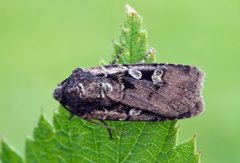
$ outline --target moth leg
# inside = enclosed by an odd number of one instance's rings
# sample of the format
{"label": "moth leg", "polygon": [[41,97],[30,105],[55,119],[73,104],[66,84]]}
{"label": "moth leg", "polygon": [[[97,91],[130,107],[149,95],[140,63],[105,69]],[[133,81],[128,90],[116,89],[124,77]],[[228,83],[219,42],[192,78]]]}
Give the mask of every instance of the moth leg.
{"label": "moth leg", "polygon": [[70,113],[70,117],[67,119],[71,120],[74,116],[74,114]]}
{"label": "moth leg", "polygon": [[[98,120],[103,124],[97,123],[89,119],[84,118],[80,117],[83,119],[86,121],[87,121],[95,125],[103,127],[107,129],[110,139],[113,139],[111,130],[115,130],[115,129],[107,125],[107,123],[102,120]],[[70,117],[67,119],[71,120],[75,115],[79,115],[77,114],[73,114],[75,113],[66,106],[67,105],[61,104],[64,108],[70,112]]]}
{"label": "moth leg", "polygon": [[123,52],[123,50],[125,49],[121,48],[118,53],[115,57],[111,63],[112,64],[116,64],[121,56],[122,56]]}
{"label": "moth leg", "polygon": [[115,128],[113,128],[107,125],[108,124],[103,121],[104,120],[99,120],[102,124],[94,122],[94,121],[87,119],[81,118],[95,125],[100,126],[106,128],[109,134],[110,139],[114,139],[112,138],[112,134],[111,130],[115,130]]}
{"label": "moth leg", "polygon": [[99,120],[103,125],[109,127],[107,128],[106,128],[108,132],[109,136],[110,139],[114,139],[113,138],[111,130],[106,122],[102,120]]}
{"label": "moth leg", "polygon": [[70,117],[67,119],[71,120],[74,116],[73,110],[72,112],[67,106],[62,103],[61,104],[66,110],[70,112]]}

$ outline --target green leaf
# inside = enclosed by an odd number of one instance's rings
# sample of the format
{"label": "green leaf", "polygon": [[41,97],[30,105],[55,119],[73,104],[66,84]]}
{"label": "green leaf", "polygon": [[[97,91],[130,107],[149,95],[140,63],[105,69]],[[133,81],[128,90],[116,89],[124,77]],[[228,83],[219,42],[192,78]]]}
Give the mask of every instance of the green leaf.
{"label": "green leaf", "polygon": [[147,35],[146,31],[143,27],[142,23],[142,19],[140,15],[130,6],[126,4],[126,18],[122,27],[121,30],[119,38],[119,42],[114,42],[113,53],[112,55],[115,60],[116,56],[118,59],[118,63],[125,64],[129,64],[142,62],[144,59],[146,63],[150,63],[155,61],[155,50],[152,48],[148,49],[147,39]]}
{"label": "green leaf", "polygon": [[19,155],[15,150],[15,149],[10,146],[9,144],[4,141],[2,141],[1,146],[0,161],[0,162],[2,161],[4,163],[22,163],[23,161],[21,157]]}
{"label": "green leaf", "polygon": [[[196,151],[196,140],[195,136],[182,144],[177,145],[177,141],[178,127],[176,127],[176,121],[156,122],[131,122],[107,121],[107,123],[112,129],[113,139],[109,138],[107,129],[99,125],[93,124],[78,117],[74,117],[69,121],[70,113],[60,106],[58,112],[54,114],[52,124],[48,122],[44,116],[40,117],[38,124],[34,130],[33,138],[27,138],[25,152],[25,162],[42,163],[49,162],[54,163],[65,162],[63,163],[88,162],[107,162],[111,163],[118,162],[148,162],[193,163],[199,162],[199,155]],[[113,49],[113,60],[120,64],[129,63],[137,63],[144,60],[148,63],[153,63],[155,55],[155,50],[151,49],[149,51],[146,39],[146,32],[142,26],[142,20],[135,10],[127,5],[127,15],[119,37],[119,42],[114,42]],[[3,141],[2,146],[1,159],[3,163],[8,162],[23,162],[20,156]]]}
{"label": "green leaf", "polygon": [[196,146],[196,136],[194,135],[191,139],[177,146],[173,151],[173,155],[171,159],[170,158],[169,162],[199,162],[200,160],[200,156],[199,156],[200,154],[195,152]]}
{"label": "green leaf", "polygon": [[195,139],[192,139],[180,145],[176,146],[176,140],[178,128],[175,127],[176,121],[170,122],[108,122],[109,125],[115,128],[113,135],[113,139],[109,139],[107,130],[101,126],[97,126],[90,123],[77,117],[75,117],[69,120],[70,115],[64,108],[60,107],[59,112],[54,114],[53,123],[52,127],[42,115],[40,118],[37,126],[34,131],[34,135],[33,139],[28,139],[26,146],[26,161],[29,162],[106,162],[132,162],[136,161],[149,162],[198,162],[198,156],[195,152]]}

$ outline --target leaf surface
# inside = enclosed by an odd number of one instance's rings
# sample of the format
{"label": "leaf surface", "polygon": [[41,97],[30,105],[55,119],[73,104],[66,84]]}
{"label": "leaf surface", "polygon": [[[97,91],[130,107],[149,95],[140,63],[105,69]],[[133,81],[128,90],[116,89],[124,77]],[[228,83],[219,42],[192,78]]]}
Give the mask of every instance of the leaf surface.
{"label": "leaf surface", "polygon": [[16,152],[14,148],[10,146],[7,142],[3,141],[2,140],[1,145],[0,161],[0,162],[2,161],[4,163],[22,163],[23,161],[19,154]]}
{"label": "leaf surface", "polygon": [[110,139],[106,128],[101,126],[97,126],[79,118],[75,117],[70,120],[68,119],[70,115],[64,108],[60,107],[59,112],[54,114],[53,122],[53,126],[42,116],[40,117],[38,125],[35,129],[33,139],[28,139],[26,146],[26,161],[29,162],[104,162],[172,162],[198,162],[198,154],[195,153],[195,137],[182,144],[176,146],[176,141],[178,128],[175,127],[176,121],[170,122],[108,122],[109,126],[114,127],[113,134],[113,139]]}

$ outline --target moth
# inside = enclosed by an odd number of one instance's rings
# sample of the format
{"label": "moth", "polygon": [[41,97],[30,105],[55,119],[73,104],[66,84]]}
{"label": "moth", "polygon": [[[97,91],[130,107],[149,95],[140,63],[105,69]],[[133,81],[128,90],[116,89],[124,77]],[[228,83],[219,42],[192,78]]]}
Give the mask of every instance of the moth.
{"label": "moth", "polygon": [[187,65],[171,64],[127,64],[125,65],[112,65],[100,66],[86,69],[80,68],[76,68],[69,77],[58,85],[53,94],[54,98],[72,114],[86,120],[94,119],[103,120],[126,121],[161,121],[188,118],[199,115],[203,110],[203,99],[201,95],[202,84],[204,75],[202,71],[195,67]]}

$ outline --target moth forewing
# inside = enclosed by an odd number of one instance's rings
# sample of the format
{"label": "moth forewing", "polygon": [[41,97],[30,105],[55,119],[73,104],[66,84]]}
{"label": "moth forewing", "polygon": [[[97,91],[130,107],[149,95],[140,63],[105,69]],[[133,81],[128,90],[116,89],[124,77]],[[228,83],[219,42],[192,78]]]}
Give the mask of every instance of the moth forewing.
{"label": "moth forewing", "polygon": [[187,118],[197,115],[202,112],[203,108],[201,94],[201,88],[203,77],[203,73],[195,67],[186,65],[162,64],[133,64],[131,65],[111,65],[95,67],[83,70],[84,69],[76,69],[69,78],[58,86],[54,93],[54,97],[61,103],[66,105],[71,112],[83,118],[91,119],[91,118],[103,120],[123,120],[152,121],[156,121]]}

